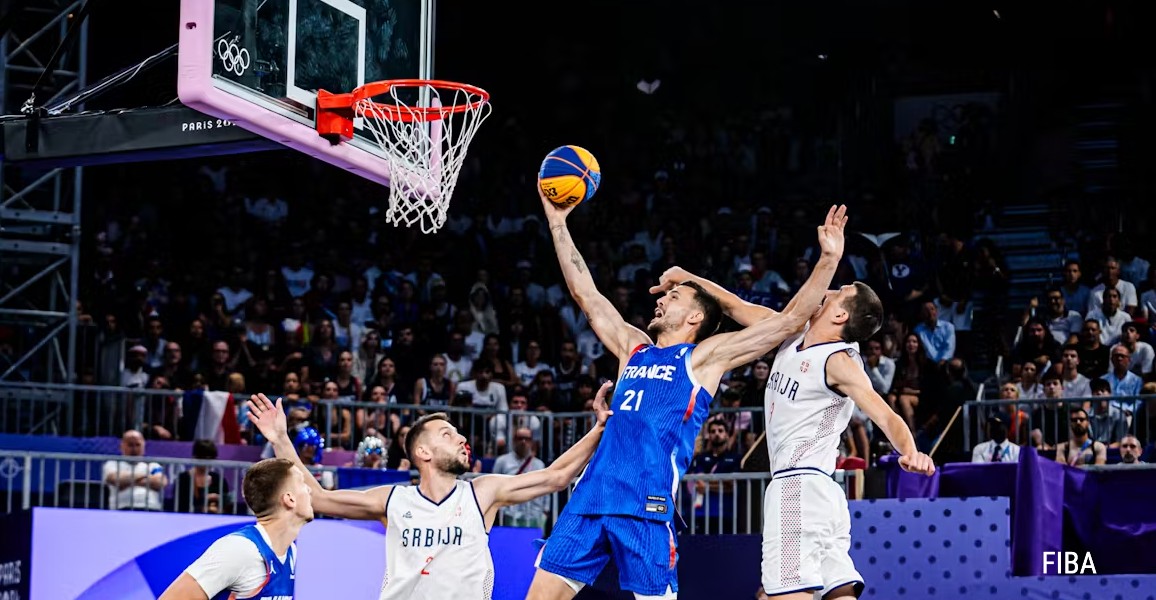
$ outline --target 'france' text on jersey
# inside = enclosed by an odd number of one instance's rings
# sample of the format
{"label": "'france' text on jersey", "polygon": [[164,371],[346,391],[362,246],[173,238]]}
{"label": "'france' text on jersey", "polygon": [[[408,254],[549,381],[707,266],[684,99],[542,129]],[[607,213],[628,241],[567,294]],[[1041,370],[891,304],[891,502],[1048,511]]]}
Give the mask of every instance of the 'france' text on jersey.
{"label": "'france' text on jersey", "polygon": [[673,501],[678,482],[687,469],[693,456],[694,442],[709,411],[713,396],[696,381],[691,368],[691,358],[695,344],[681,344],[669,347],[643,346],[631,355],[618,381],[609,407],[615,414],[608,421],[600,443],[564,510],[578,515],[622,515],[667,522],[672,520],[675,508]]}

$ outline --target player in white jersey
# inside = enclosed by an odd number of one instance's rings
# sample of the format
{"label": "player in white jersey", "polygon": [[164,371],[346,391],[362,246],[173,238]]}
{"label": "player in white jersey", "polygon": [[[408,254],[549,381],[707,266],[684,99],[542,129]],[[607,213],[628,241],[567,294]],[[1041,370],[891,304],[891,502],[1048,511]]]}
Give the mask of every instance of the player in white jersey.
{"label": "player in white jersey", "polygon": [[[427,414],[412,424],[406,439],[406,453],[421,477],[418,486],[381,486],[367,490],[325,490],[310,477],[313,507],[319,513],[349,519],[384,521],[386,528],[386,568],[379,600],[489,600],[494,587],[494,568],[488,545],[488,533],[500,508],[518,504],[565,489],[586,465],[598,444],[610,414],[604,399],[612,383],[605,383],[594,398],[597,422],[591,431],[545,469],[514,475],[485,475],[468,482],[457,478],[471,468],[468,445],[444,413]],[[274,403],[263,394],[256,394],[249,401],[250,421],[272,442],[276,455],[300,463],[288,434],[281,399]]]}
{"label": "player in white jersey", "polygon": [[[827,293],[820,307],[803,330],[780,344],[765,393],[766,436],[773,474],[765,496],[762,580],[764,593],[773,599],[794,600],[853,598],[861,594],[864,584],[850,557],[850,520],[844,491],[832,479],[841,433],[846,429],[855,404],[880,427],[900,454],[899,465],[908,471],[930,474],[936,469],[930,457],[919,452],[904,420],[873,390],[857,348],[880,328],[883,312],[881,301],[868,285],[858,282]],[[775,311],[746,302],[722,287],[675,267],[664,273],[652,293],[686,280],[697,282],[718,298],[726,314],[744,327],[774,315]],[[842,226],[820,228],[821,257],[815,269],[835,270],[843,252]]]}

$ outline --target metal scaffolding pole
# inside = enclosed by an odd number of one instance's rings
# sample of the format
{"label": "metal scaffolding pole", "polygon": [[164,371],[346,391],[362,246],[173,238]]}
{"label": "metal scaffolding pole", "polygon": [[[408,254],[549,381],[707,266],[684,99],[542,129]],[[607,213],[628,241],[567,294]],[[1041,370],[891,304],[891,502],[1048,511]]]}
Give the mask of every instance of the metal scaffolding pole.
{"label": "metal scaffolding pole", "polygon": [[[77,353],[77,306],[80,268],[81,218],[83,172],[81,167],[50,169],[0,163],[0,381],[75,382],[78,376]],[[83,3],[79,0],[39,0],[12,3],[11,26],[0,39],[0,62],[3,80],[0,84],[0,107],[5,115],[17,114],[36,88],[34,106],[44,106],[86,87],[87,23],[82,21],[75,43],[70,45],[42,79],[45,67],[64,40]]]}

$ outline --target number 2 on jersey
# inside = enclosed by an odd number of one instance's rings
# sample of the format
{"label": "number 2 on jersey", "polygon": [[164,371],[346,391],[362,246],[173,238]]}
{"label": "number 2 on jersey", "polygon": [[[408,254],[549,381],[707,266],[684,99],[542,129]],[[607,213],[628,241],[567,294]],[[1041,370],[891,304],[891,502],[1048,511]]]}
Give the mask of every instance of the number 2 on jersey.
{"label": "number 2 on jersey", "polygon": [[625,411],[636,411],[640,410],[643,397],[644,390],[634,391],[636,390],[627,390],[624,395],[624,400],[618,409]]}
{"label": "number 2 on jersey", "polygon": [[421,575],[430,575],[428,568],[428,564],[433,561],[434,556],[428,556],[425,562],[425,566],[423,568],[420,572]]}

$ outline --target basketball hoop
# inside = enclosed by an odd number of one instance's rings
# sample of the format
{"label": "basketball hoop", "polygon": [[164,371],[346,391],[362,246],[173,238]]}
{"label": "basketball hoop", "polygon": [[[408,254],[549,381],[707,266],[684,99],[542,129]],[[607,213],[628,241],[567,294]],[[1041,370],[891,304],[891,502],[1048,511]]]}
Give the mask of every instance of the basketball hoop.
{"label": "basketball hoop", "polygon": [[368,83],[346,94],[333,94],[320,89],[317,95],[317,129],[319,134],[335,143],[353,138],[354,118],[360,118],[377,142],[389,164],[390,189],[387,222],[409,226],[419,223],[424,234],[435,232],[443,226],[447,218],[448,206],[470,143],[481,124],[490,115],[489,93],[473,85],[437,80],[400,79]]}

